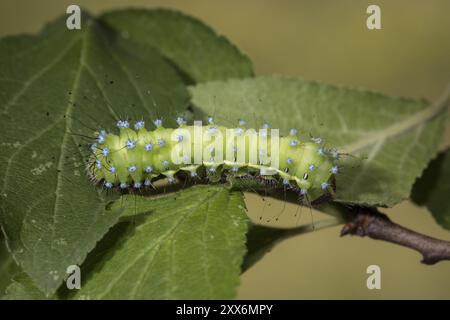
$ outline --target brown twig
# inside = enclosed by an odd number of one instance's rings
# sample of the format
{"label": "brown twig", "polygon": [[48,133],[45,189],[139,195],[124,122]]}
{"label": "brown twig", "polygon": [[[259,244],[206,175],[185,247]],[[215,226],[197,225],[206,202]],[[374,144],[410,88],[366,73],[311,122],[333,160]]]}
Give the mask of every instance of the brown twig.
{"label": "brown twig", "polygon": [[373,239],[386,241],[410,248],[417,251],[422,254],[423,258],[421,262],[428,265],[431,265],[444,260],[450,260],[450,242],[433,238],[416,232],[399,225],[393,222],[384,214],[380,213],[377,209],[373,208],[356,207],[353,214],[353,218],[345,224],[341,231],[341,236],[349,235],[357,235],[362,237],[367,236]]}

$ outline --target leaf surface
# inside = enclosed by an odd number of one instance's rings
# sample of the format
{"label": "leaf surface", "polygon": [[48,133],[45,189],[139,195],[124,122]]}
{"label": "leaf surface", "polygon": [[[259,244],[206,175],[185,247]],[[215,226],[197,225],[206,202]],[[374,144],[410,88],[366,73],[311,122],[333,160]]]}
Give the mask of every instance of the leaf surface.
{"label": "leaf surface", "polygon": [[[109,202],[116,199],[118,195],[109,195],[91,183],[86,174],[85,161],[89,152],[88,143],[94,139],[94,131],[102,128],[108,130],[113,129],[118,118],[128,116],[152,118],[162,116],[172,119],[179,112],[183,112],[187,99],[187,92],[181,79],[173,68],[154,50],[128,41],[119,37],[112,31],[88,16],[83,16],[82,30],[69,31],[65,25],[65,19],[60,19],[48,26],[37,36],[22,36],[5,38],[0,41],[0,84],[2,88],[0,98],[0,178],[1,224],[14,258],[31,277],[38,288],[48,295],[54,293],[65,276],[66,267],[73,264],[81,264],[87,254],[118,219],[121,212],[104,209]],[[161,106],[159,110],[155,110],[155,105]]]}
{"label": "leaf surface", "polygon": [[441,152],[436,158],[431,161],[421,177],[415,182],[412,193],[412,200],[418,204],[427,207],[431,212],[433,216],[440,225],[450,231],[450,204],[449,200],[450,190],[450,149],[447,149],[445,152]]}
{"label": "leaf surface", "polygon": [[222,299],[233,298],[239,281],[240,269],[245,250],[245,235],[247,228],[247,220],[242,193],[232,192],[220,186],[197,187],[156,199],[151,200],[143,198],[125,197],[122,203],[118,202],[114,204],[114,210],[124,209],[124,218],[111,230],[90,255],[81,269],[83,274],[87,274],[81,289],[74,297],[81,299]]}
{"label": "leaf surface", "polygon": [[166,9],[148,10],[127,9],[109,12],[102,16],[103,21],[129,39],[153,47],[178,68],[188,82],[200,82],[233,78],[249,77],[253,75],[253,68],[250,59],[226,38],[217,34],[209,27],[198,20],[182,13]]}
{"label": "leaf surface", "polygon": [[20,268],[17,266],[7,248],[2,234],[0,234],[0,299],[5,293],[6,288],[10,285],[15,274],[20,273]]}
{"label": "leaf surface", "polygon": [[6,289],[5,295],[2,298],[2,300],[43,300],[52,299],[54,298],[49,298],[38,289],[35,285],[30,277],[26,273],[22,272],[17,274],[11,279],[11,283]]}

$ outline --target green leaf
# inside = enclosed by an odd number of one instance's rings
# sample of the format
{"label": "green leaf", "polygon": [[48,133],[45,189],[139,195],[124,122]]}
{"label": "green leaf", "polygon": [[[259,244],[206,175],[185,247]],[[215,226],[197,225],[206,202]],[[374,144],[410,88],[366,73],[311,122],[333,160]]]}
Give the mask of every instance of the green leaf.
{"label": "green leaf", "polygon": [[1,212],[0,221],[6,235],[9,247],[15,259],[30,276],[41,290],[48,295],[54,293],[63,279],[67,265],[81,264],[86,255],[117,220],[121,212],[105,210],[105,206],[117,196],[107,194],[89,182],[85,172],[85,159],[88,152],[88,140],[83,137],[94,135],[93,129],[112,129],[118,117],[135,116],[174,118],[177,113],[183,112],[188,98],[185,86],[175,70],[154,50],[120,38],[112,31],[88,16],[83,16],[82,30],[70,31],[65,27],[65,17],[48,26],[37,36],[24,36],[5,38],[0,41],[0,83],[2,90],[0,97],[0,178]]}
{"label": "green leaf", "polygon": [[114,11],[105,14],[101,17],[107,24],[120,32],[125,37],[137,42],[152,46],[156,49],[178,68],[181,73],[186,77],[188,82],[201,82],[213,80],[221,80],[231,78],[239,78],[253,76],[252,64],[249,58],[240,52],[238,48],[224,37],[216,34],[211,28],[194,18],[178,12],[164,9],[147,10],[128,9],[124,10]]}
{"label": "green leaf", "polygon": [[375,93],[332,86],[298,79],[273,76],[242,80],[216,81],[191,87],[192,101],[197,110],[205,114],[214,114],[217,122],[228,126],[241,118],[247,118],[250,127],[260,127],[264,120],[269,122],[272,128],[280,128],[282,134],[286,134],[290,128],[297,128],[304,139],[309,139],[310,135],[324,137],[327,147],[333,146],[350,155],[342,155],[341,172],[337,177],[337,191],[336,200],[350,203],[385,206],[391,206],[408,197],[415,179],[420,175],[428,162],[436,152],[443,133],[447,111],[447,100],[430,107],[426,102],[402,98],[390,97]]}
{"label": "green leaf", "polygon": [[436,158],[431,161],[421,177],[415,182],[412,192],[412,200],[418,204],[428,208],[438,223],[443,227],[450,230],[450,203],[448,199],[450,192],[450,149],[448,149],[444,152],[441,152]]}
{"label": "green leaf", "polygon": [[6,294],[1,298],[4,300],[44,300],[48,299],[45,294],[40,291],[35,285],[30,277],[26,273],[22,272],[13,277],[12,282],[6,290]]}
{"label": "green leaf", "polygon": [[5,289],[10,285],[15,274],[19,273],[21,270],[14,261],[6,246],[3,235],[0,232],[0,299],[5,293]]}
{"label": "green leaf", "polygon": [[82,278],[84,282],[80,291],[76,293],[75,298],[92,299],[220,299],[233,298],[239,281],[240,268],[245,250],[245,235],[247,228],[247,221],[243,197],[240,192],[232,192],[220,186],[195,187],[178,193],[155,199],[129,196],[124,198],[122,203],[116,202],[113,207],[117,210],[123,207],[125,220],[114,227],[99,244],[81,267]]}

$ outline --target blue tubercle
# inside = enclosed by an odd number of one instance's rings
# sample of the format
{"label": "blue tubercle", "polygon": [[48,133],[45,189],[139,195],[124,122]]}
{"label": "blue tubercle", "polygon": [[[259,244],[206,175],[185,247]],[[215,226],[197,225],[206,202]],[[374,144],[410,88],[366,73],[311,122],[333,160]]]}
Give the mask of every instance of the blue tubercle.
{"label": "blue tubercle", "polygon": [[134,140],[128,139],[126,143],[127,150],[128,149],[132,149],[136,147],[136,141]]}
{"label": "blue tubercle", "polygon": [[121,129],[129,128],[129,122],[126,120],[118,120],[117,122],[117,126],[120,130]]}
{"label": "blue tubercle", "polygon": [[145,124],[146,123],[142,120],[138,121],[137,121],[134,126],[135,130],[138,130],[144,128]]}
{"label": "blue tubercle", "polygon": [[187,123],[186,122],[186,121],[184,117],[177,117],[176,121],[179,126],[181,126]]}
{"label": "blue tubercle", "polygon": [[122,189],[126,189],[128,186],[128,184],[123,182],[124,183],[120,183],[120,188]]}
{"label": "blue tubercle", "polygon": [[106,157],[108,156],[110,152],[108,148],[106,148],[106,147],[102,149],[102,154],[105,158]]}
{"label": "blue tubercle", "polygon": [[153,149],[153,144],[151,143],[147,143],[149,144],[146,144],[144,148],[145,148],[146,151],[152,151]]}
{"label": "blue tubercle", "polygon": [[162,127],[163,122],[162,119],[157,119],[154,121],[154,125],[158,128]]}

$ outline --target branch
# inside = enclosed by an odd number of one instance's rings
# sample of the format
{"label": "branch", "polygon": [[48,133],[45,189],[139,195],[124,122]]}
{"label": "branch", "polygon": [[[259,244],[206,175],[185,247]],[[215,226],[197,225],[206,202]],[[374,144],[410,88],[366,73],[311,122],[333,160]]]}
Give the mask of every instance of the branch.
{"label": "branch", "polygon": [[374,208],[355,207],[353,214],[353,218],[345,224],[341,231],[341,236],[349,235],[357,235],[362,237],[367,236],[373,239],[386,241],[410,248],[417,251],[422,254],[423,258],[422,263],[429,265],[445,260],[450,260],[450,242],[433,238],[416,232],[399,225],[391,221],[386,215],[381,213]]}

